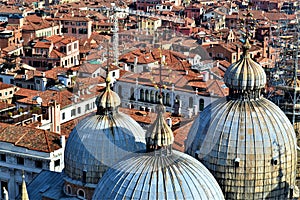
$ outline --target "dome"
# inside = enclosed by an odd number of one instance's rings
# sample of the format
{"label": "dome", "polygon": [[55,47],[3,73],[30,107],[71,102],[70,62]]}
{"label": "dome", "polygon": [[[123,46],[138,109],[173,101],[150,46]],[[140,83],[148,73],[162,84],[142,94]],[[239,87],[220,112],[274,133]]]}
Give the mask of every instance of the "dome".
{"label": "dome", "polygon": [[[129,116],[117,110],[119,99],[117,94],[109,89],[108,84],[106,90],[99,98],[97,114],[86,118],[79,123],[72,131],[67,141],[65,152],[65,167],[64,171],[66,181],[71,182],[74,184],[90,184],[90,187],[95,187],[105,171],[115,163],[130,153],[135,152],[143,151],[146,149],[145,140],[145,134],[140,125]],[[116,102],[114,103],[106,104],[104,99],[108,102]]]}
{"label": "dome", "polygon": [[[262,97],[260,90],[264,87],[265,79],[264,81],[265,73],[260,66],[255,64],[258,69],[247,71],[236,70],[234,73],[232,66],[226,74],[227,78],[227,83],[230,89],[229,96],[220,99],[214,102],[205,108],[194,122],[191,128],[185,143],[185,149],[188,154],[193,156],[200,160],[211,172],[218,182],[223,192],[226,199],[287,199],[295,187],[297,156],[296,147],[296,136],[293,127],[288,119],[282,111],[274,104],[270,101]],[[233,77],[241,77],[240,83],[245,83],[239,86],[238,82],[229,81],[228,76]],[[249,60],[244,64],[253,66],[253,62]],[[241,63],[245,58],[243,58],[237,63]],[[243,52],[248,54],[247,49]],[[243,68],[253,68],[249,66]]]}
{"label": "dome", "polygon": [[146,134],[147,148],[147,153],[133,154],[118,163],[107,171],[97,186],[93,196],[94,200],[101,199],[168,199],[172,200],[177,199],[224,199],[222,192],[217,182],[207,169],[199,162],[189,155],[176,151],[171,150],[174,138],[172,130],[167,125],[163,118],[163,114],[165,110],[160,97],[160,103],[156,108],[158,114],[156,119]]}
{"label": "dome", "polygon": [[168,199],[172,200],[177,199],[217,199],[215,200],[224,199],[222,192],[218,184],[214,178],[210,173],[200,162],[188,155],[174,150],[170,156],[155,156],[153,152],[149,154],[140,155],[136,155],[120,162],[115,166],[108,170],[100,181],[94,193],[93,199]]}
{"label": "dome", "polygon": [[237,90],[250,90],[261,89],[265,87],[266,81],[266,75],[262,67],[257,63],[253,60],[252,60],[248,51],[246,50],[250,49],[250,45],[248,40],[247,38],[245,46],[244,47],[245,51],[243,57],[238,61],[230,66],[226,71],[224,77],[224,81],[227,87],[230,88]]}
{"label": "dome", "polygon": [[[146,136],[147,144],[149,144],[148,148],[150,148],[154,146],[158,146],[160,147],[167,146],[171,145],[174,141],[174,137],[173,133],[171,129],[166,122],[163,117],[163,113],[165,112],[165,109],[161,101],[160,103],[156,108],[157,113],[158,111],[158,115],[154,123],[150,126],[149,131],[147,131]],[[162,100],[160,97],[160,101]]]}
{"label": "dome", "polygon": [[95,102],[100,111],[104,110],[102,109],[112,110],[117,108],[121,103],[120,97],[119,97],[117,93],[116,93],[110,89],[110,78],[107,78],[106,80],[106,84],[107,84],[105,92],[96,98],[96,102]]}

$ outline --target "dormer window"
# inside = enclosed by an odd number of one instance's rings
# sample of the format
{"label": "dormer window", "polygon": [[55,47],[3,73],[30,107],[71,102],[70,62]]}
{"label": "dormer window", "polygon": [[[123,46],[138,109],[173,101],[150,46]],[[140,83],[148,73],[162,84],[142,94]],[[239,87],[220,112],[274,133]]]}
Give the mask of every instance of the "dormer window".
{"label": "dormer window", "polygon": [[85,198],[85,194],[84,190],[80,189],[78,189],[77,194],[80,199],[84,199]]}

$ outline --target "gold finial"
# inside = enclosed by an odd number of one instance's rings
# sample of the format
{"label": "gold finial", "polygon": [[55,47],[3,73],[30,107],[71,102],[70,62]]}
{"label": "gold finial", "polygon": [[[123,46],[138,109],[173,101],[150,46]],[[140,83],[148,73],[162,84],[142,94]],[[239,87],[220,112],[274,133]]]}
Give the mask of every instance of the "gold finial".
{"label": "gold finial", "polygon": [[24,200],[29,200],[29,198],[26,185],[24,171],[22,171],[22,184],[21,199]]}

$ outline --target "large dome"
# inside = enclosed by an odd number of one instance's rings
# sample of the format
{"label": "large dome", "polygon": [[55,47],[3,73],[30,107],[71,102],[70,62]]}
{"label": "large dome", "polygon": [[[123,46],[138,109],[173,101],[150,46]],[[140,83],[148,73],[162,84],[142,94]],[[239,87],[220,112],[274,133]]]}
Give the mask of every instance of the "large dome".
{"label": "large dome", "polygon": [[129,116],[118,111],[118,107],[120,102],[118,95],[109,88],[108,84],[106,90],[96,101],[98,107],[97,114],[89,117],[81,121],[72,131],[66,145],[65,152],[65,167],[64,172],[66,181],[71,183],[80,185],[88,183],[90,187],[95,187],[105,171],[115,163],[128,154],[134,152],[142,151],[146,149],[145,140],[145,132],[138,123]]}
{"label": "large dome", "polygon": [[[235,71],[236,75],[232,70],[236,67],[228,68],[229,72],[225,74],[226,81],[231,77],[240,77],[240,81],[227,84],[230,90],[229,96],[216,101],[206,107],[195,121],[191,128],[185,143],[186,152],[200,160],[211,172],[218,182],[223,192],[226,199],[263,199],[267,198],[276,199],[286,199],[292,195],[293,188],[295,187],[297,157],[296,156],[296,136],[293,127],[288,119],[282,111],[274,104],[261,96],[261,91],[264,87],[264,81],[265,74],[260,65],[251,63],[249,55],[248,48],[244,48],[244,57],[236,65],[248,65],[238,67],[246,69],[242,74],[240,70]],[[261,73],[256,75],[254,71]],[[249,45],[248,40],[245,46]]]}
{"label": "large dome", "polygon": [[197,160],[183,153],[173,150],[172,155],[166,156],[158,156],[153,152],[149,154],[140,155],[136,155],[120,162],[115,166],[107,171],[99,183],[94,193],[93,199],[97,200],[100,199],[168,199],[172,200],[177,199],[193,199],[197,200],[202,199],[224,199],[222,192],[217,182],[208,170]]}

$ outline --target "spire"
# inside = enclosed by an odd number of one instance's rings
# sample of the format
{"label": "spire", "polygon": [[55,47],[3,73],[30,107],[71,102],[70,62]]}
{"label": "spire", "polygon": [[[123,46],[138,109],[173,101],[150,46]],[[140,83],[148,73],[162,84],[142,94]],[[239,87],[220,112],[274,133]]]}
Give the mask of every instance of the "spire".
{"label": "spire", "polygon": [[165,112],[165,108],[162,102],[162,98],[160,94],[159,98],[160,102],[161,103],[156,106],[157,113],[158,111],[157,117],[153,124],[150,127],[146,134],[147,151],[149,152],[154,151],[160,151],[164,149],[166,149],[167,154],[171,154],[172,145],[174,141],[174,137],[173,133],[171,129],[166,122],[163,116]]}
{"label": "spire", "polygon": [[[106,73],[106,77],[105,81],[106,83],[106,87],[105,92],[96,98],[96,102],[95,102],[97,106],[97,114],[100,115],[105,114],[112,113],[112,111],[116,110],[116,109],[121,103],[120,96],[119,98],[118,94],[111,90],[111,83],[112,81],[110,76],[109,75],[109,61],[108,62],[107,60]],[[108,53],[108,60],[109,60],[109,51]]]}
{"label": "spire", "polygon": [[23,170],[22,181],[22,186],[21,199],[24,200],[29,200],[29,198],[26,185],[24,172]]}

